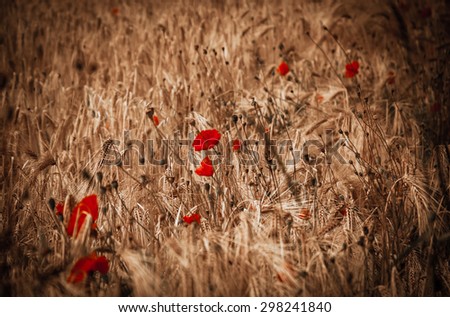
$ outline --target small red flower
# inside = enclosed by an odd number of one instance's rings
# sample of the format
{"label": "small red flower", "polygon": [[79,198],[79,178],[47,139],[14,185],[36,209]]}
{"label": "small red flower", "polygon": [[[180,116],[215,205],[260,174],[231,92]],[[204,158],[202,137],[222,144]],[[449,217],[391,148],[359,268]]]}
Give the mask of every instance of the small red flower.
{"label": "small red flower", "polygon": [[206,150],[213,148],[214,146],[218,144],[221,137],[221,135],[216,129],[212,129],[210,130],[204,130],[199,133],[194,140],[192,144],[195,150],[195,151],[199,151]]}
{"label": "small red flower", "polygon": [[240,140],[236,139],[233,142],[233,151],[240,151],[242,143]]}
{"label": "small red flower", "polygon": [[196,213],[193,214],[189,216],[185,216],[183,217],[183,221],[187,223],[187,224],[191,224],[193,222],[198,222],[196,223],[200,224],[201,217],[200,214]]}
{"label": "small red flower", "polygon": [[300,210],[299,217],[300,219],[305,220],[309,220],[311,217],[311,213],[309,209],[307,208],[303,208]]}
{"label": "small red flower", "polygon": [[348,78],[353,78],[357,73],[358,75],[359,66],[360,66],[358,62],[356,61],[352,61],[352,62],[348,64],[347,63],[345,69],[346,67],[345,77]]}
{"label": "small red flower", "polygon": [[94,251],[93,253],[88,256],[83,257],[78,260],[72,268],[69,276],[67,280],[70,283],[79,283],[85,280],[88,275],[96,271],[100,272],[103,275],[107,274],[109,270],[109,265],[108,261],[105,256],[98,257]]}
{"label": "small red flower", "polygon": [[68,235],[71,236],[75,235],[76,236],[82,227],[86,219],[87,215],[91,215],[93,220],[92,229],[95,229],[96,227],[95,221],[97,220],[99,215],[98,208],[97,196],[95,194],[86,197],[81,200],[73,209],[69,221],[67,229]]}
{"label": "small red flower", "polygon": [[56,211],[57,209],[56,214],[58,216],[62,216],[63,214],[64,208],[64,204],[60,202],[56,205]]}
{"label": "small red flower", "polygon": [[207,156],[202,160],[201,164],[195,171],[196,174],[200,176],[212,176],[214,173],[214,169],[212,165],[212,163],[209,157]]}
{"label": "small red flower", "polygon": [[319,94],[316,95],[316,100],[318,104],[322,103],[322,102],[324,99],[325,98],[321,95]]}
{"label": "small red flower", "polygon": [[112,15],[117,17],[119,15],[120,11],[118,7],[114,7],[111,9],[111,13]]}
{"label": "small red flower", "polygon": [[281,76],[285,76],[289,71],[289,67],[287,63],[283,61],[282,61],[276,70]]}
{"label": "small red flower", "polygon": [[345,205],[343,206],[338,210],[339,212],[342,216],[346,216],[347,214],[347,209]]}
{"label": "small red flower", "polygon": [[153,121],[156,127],[157,126],[159,125],[159,119],[157,115],[154,115],[153,117]]}

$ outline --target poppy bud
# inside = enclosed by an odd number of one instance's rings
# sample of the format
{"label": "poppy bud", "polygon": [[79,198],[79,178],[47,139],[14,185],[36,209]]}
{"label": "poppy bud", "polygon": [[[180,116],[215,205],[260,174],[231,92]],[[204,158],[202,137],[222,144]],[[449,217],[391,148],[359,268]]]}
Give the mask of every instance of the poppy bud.
{"label": "poppy bud", "polygon": [[369,230],[367,226],[364,226],[363,229],[364,236],[365,234],[367,236],[369,232]]}
{"label": "poppy bud", "polygon": [[92,176],[91,176],[90,172],[86,169],[83,169],[82,172],[82,177],[86,180],[90,180]]}
{"label": "poppy bud", "polygon": [[146,113],[147,116],[151,119],[153,119],[154,112],[154,108],[152,107],[148,109]]}
{"label": "poppy bud", "polygon": [[361,236],[358,241],[357,244],[361,246],[362,247],[364,247],[365,243],[365,241],[364,236]]}
{"label": "poppy bud", "polygon": [[79,71],[81,72],[84,68],[84,64],[82,60],[81,59],[77,59],[74,64],[75,68]]}
{"label": "poppy bud", "polygon": [[50,198],[48,202],[50,209],[53,211],[56,206],[55,200],[52,198]]}
{"label": "poppy bud", "polygon": [[103,178],[103,176],[102,172],[97,172],[96,175],[98,182],[101,183]]}

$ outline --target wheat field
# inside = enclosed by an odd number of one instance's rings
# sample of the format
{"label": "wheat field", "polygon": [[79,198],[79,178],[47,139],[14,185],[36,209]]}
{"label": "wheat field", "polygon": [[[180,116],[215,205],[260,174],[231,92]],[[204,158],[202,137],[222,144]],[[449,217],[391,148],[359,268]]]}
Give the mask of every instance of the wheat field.
{"label": "wheat field", "polygon": [[[0,296],[450,296],[450,207],[449,10],[447,1],[330,1],[143,1],[0,1],[1,204],[0,223]],[[67,231],[78,202],[92,194],[98,201],[98,218],[88,215],[76,235]],[[221,134],[219,143],[207,151],[194,151],[192,144],[199,132],[214,129]],[[78,260],[93,254],[106,260],[106,267],[82,271],[78,283],[73,275]],[[205,155],[212,158],[213,176],[200,176],[195,172]],[[348,76],[349,65],[356,60],[359,68]],[[290,70],[285,74],[279,70],[283,61]]]}

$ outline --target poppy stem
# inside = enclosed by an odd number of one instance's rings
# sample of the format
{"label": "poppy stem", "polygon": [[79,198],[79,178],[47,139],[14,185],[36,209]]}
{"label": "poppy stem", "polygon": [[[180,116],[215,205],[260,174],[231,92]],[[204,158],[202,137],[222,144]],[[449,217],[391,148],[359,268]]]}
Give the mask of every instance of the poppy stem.
{"label": "poppy stem", "polygon": [[332,63],[328,56],[318,43],[312,38],[309,32],[306,32],[306,34],[310,39],[322,53],[324,55],[333,71],[341,83],[342,83],[343,87],[345,87],[345,85],[340,76],[339,75],[339,74],[332,64]]}
{"label": "poppy stem", "polygon": [[337,39],[331,32],[328,28],[328,27],[324,25],[323,28],[333,39],[337,44],[344,54],[346,56],[347,62],[351,62],[351,60],[349,56],[346,52],[344,47],[342,45]]}

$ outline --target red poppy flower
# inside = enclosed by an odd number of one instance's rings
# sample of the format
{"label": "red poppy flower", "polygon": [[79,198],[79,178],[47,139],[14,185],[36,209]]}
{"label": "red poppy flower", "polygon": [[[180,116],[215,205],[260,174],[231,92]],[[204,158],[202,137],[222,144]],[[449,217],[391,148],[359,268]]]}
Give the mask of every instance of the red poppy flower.
{"label": "red poppy flower", "polygon": [[159,119],[157,115],[154,115],[153,117],[153,121],[156,127],[157,126],[159,125]]}
{"label": "red poppy flower", "polygon": [[69,276],[67,280],[70,283],[78,283],[84,281],[88,275],[96,271],[100,272],[103,275],[107,274],[109,270],[109,265],[108,261],[105,256],[98,257],[95,252],[87,256],[83,257],[78,260],[72,268]]}
{"label": "red poppy flower", "polygon": [[338,210],[339,212],[342,216],[346,216],[347,214],[347,210],[346,206],[343,206]]}
{"label": "red poppy flower", "polygon": [[311,217],[311,213],[309,209],[307,208],[303,208],[300,210],[299,217],[300,219],[305,220],[309,220]]}
{"label": "red poppy flower", "polygon": [[69,221],[67,229],[69,236],[77,235],[79,231],[82,227],[86,219],[87,215],[91,215],[93,220],[92,229],[96,228],[95,222],[98,218],[99,213],[98,212],[98,207],[97,196],[94,194],[84,198],[76,205],[72,211]]}
{"label": "red poppy flower", "polygon": [[351,63],[347,64],[346,63],[346,68],[345,77],[348,78],[353,78],[357,73],[358,75],[359,66],[360,66],[358,62],[356,61],[352,61]]}
{"label": "red poppy flower", "polygon": [[221,137],[221,135],[216,129],[212,129],[210,130],[204,130],[199,133],[194,140],[192,144],[195,150],[195,151],[199,151],[206,150],[213,148],[216,144],[218,144]]}
{"label": "red poppy flower", "polygon": [[242,143],[240,140],[237,139],[233,141],[233,151],[240,151]]}
{"label": "red poppy flower", "polygon": [[113,7],[111,10],[111,14],[114,16],[118,16],[120,12],[119,8],[117,7]]}
{"label": "red poppy flower", "polygon": [[289,71],[289,67],[287,63],[283,61],[282,61],[276,70],[281,76],[285,76]]}
{"label": "red poppy flower", "polygon": [[64,204],[60,202],[56,205],[56,211],[57,209],[56,214],[58,216],[62,216],[63,214],[64,208]]}
{"label": "red poppy flower", "polygon": [[202,160],[201,164],[195,171],[196,174],[200,176],[212,176],[214,172],[214,167],[213,169],[212,163],[209,157],[207,156]]}
{"label": "red poppy flower", "polygon": [[200,214],[196,213],[193,214],[189,216],[185,216],[183,217],[183,221],[189,224],[190,224],[195,221],[196,222],[199,224],[200,224],[201,217]]}

